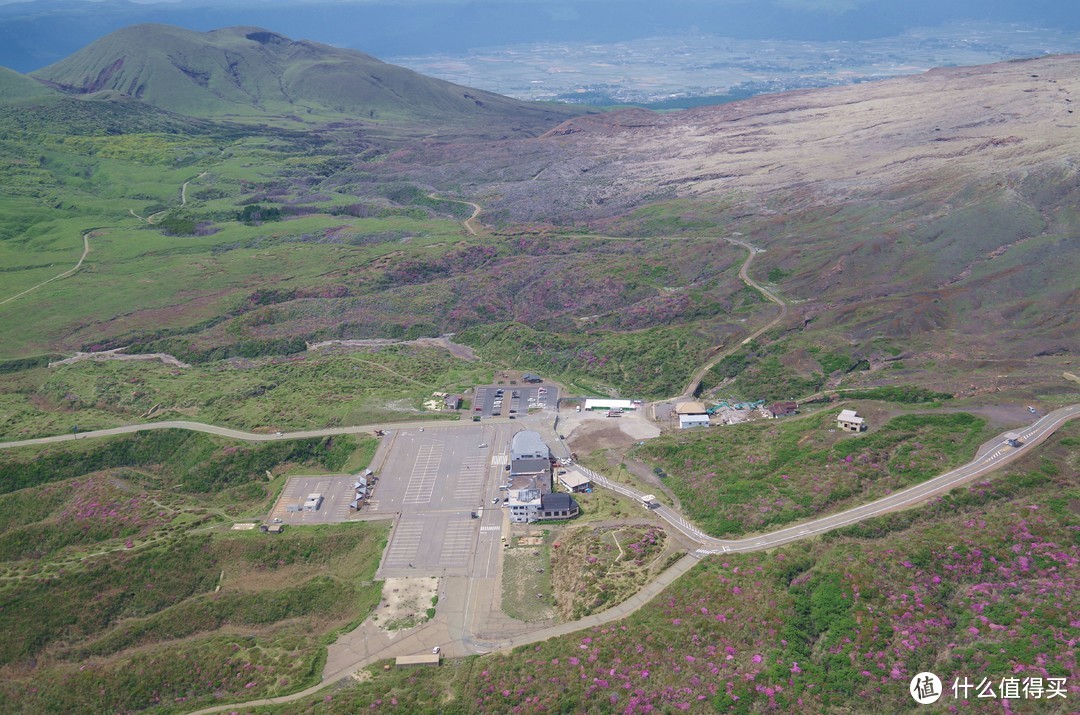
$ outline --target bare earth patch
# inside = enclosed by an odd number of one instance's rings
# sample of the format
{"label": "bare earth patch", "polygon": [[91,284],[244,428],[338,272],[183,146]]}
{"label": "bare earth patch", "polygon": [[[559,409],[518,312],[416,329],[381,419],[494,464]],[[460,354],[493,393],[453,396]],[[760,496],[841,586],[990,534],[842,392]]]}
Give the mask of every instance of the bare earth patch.
{"label": "bare earth patch", "polygon": [[389,578],[384,581],[382,600],[376,612],[380,629],[388,631],[412,627],[428,620],[427,610],[434,607],[433,600],[438,594],[438,577],[420,577],[418,578]]}

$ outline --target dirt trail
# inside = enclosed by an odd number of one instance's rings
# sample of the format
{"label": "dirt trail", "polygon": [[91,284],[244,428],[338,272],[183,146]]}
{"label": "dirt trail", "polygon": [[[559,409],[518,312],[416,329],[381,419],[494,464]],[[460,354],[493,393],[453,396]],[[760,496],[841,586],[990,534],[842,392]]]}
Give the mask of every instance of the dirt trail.
{"label": "dirt trail", "polygon": [[750,252],[738,274],[745,284],[760,293],[767,299],[780,307],[780,311],[774,319],[752,333],[737,344],[725,350],[716,353],[695,372],[685,390],[677,399],[688,399],[693,397],[706,373],[722,360],[778,324],[786,317],[788,310],[787,303],[777,295],[748,276],[748,269],[755,255],[760,251],[749,244],[738,239],[723,237],[725,241],[744,247]]}
{"label": "dirt trail", "polygon": [[482,211],[482,207],[475,203],[467,201],[440,196],[434,193],[431,193],[427,196],[432,199],[445,201],[467,205],[473,208],[473,212],[471,216],[463,221],[463,225],[470,234],[474,236],[479,235],[471,223],[479,216]]}
{"label": "dirt trail", "polygon": [[452,342],[450,334],[434,338],[420,338],[413,340],[371,339],[345,340],[330,340],[307,344],[307,351],[311,352],[330,347],[339,346],[347,348],[361,348],[394,345],[414,345],[424,347],[432,347],[445,349],[454,357],[469,362],[474,362],[479,359],[471,347]]}
{"label": "dirt trail", "polygon": [[111,350],[96,352],[78,352],[72,357],[48,363],[50,368],[89,360],[96,361],[108,360],[131,361],[149,361],[158,360],[165,364],[180,368],[187,368],[192,367],[173,356],[165,353],[141,354],[125,354],[120,352],[128,348],[122,347]]}
{"label": "dirt trail", "polygon": [[91,229],[86,231],[82,234],[84,249],[76,265],[67,271],[25,290],[0,302],[0,305],[4,305],[45,285],[54,281],[64,278],[73,274],[80,269],[87,256],[90,251],[89,235],[95,229]]}

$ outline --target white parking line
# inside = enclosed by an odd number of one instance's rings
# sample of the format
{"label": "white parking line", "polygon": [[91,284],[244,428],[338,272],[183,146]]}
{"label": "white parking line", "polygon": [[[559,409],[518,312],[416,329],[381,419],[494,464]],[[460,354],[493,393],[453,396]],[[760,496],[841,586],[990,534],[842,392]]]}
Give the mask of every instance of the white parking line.
{"label": "white parking line", "polygon": [[429,503],[434,489],[438,473],[438,469],[442,461],[443,445],[424,445],[418,448],[416,458],[403,500],[404,504],[420,504]]}

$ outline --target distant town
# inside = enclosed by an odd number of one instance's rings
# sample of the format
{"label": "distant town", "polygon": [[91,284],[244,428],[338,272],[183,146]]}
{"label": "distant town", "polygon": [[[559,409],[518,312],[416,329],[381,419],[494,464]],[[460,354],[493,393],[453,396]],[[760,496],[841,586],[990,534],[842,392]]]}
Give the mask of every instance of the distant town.
{"label": "distant town", "polygon": [[909,30],[904,34],[867,41],[819,42],[739,39],[707,34],[664,36],[607,44],[562,42],[482,47],[461,55],[438,54],[388,57],[383,59],[434,77],[526,100],[552,100],[590,104],[639,104],[678,107],[736,99],[759,94],[866,81],[919,73],[934,67],[972,65],[1053,54],[1080,52],[1080,36],[1054,29],[1010,24],[965,22]]}

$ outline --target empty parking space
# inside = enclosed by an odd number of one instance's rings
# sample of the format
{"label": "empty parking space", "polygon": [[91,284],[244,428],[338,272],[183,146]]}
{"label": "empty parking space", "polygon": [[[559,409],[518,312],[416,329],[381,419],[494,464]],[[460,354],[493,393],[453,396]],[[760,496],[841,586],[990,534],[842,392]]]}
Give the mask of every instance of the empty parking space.
{"label": "empty parking space", "polygon": [[425,444],[418,447],[415,459],[403,500],[405,504],[426,504],[430,502],[436,483],[439,468],[442,462],[443,444]]}
{"label": "empty parking space", "polygon": [[379,570],[380,577],[435,575],[466,575],[474,549],[478,532],[478,522],[467,515],[448,513],[417,513],[402,514],[395,527]]}
{"label": "empty parking space", "polygon": [[463,570],[467,565],[474,546],[477,527],[470,521],[468,522],[461,521],[449,523],[444,534],[439,557],[439,566],[445,569]]}
{"label": "empty parking space", "polygon": [[400,569],[413,567],[416,560],[424,529],[424,522],[417,520],[403,520],[397,524],[383,561],[383,569]]}

